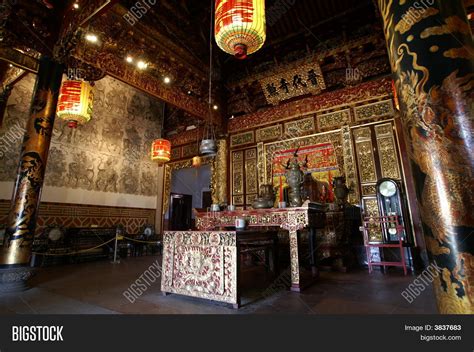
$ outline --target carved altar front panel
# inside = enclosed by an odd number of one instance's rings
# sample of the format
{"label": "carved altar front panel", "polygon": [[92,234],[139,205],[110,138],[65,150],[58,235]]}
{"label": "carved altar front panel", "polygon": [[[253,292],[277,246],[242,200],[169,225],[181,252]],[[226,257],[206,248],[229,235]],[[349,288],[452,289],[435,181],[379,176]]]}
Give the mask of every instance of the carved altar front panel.
{"label": "carved altar front panel", "polygon": [[172,293],[218,301],[233,304],[238,304],[237,277],[238,273],[237,236],[236,232],[165,232],[163,239],[163,255],[161,292]]}

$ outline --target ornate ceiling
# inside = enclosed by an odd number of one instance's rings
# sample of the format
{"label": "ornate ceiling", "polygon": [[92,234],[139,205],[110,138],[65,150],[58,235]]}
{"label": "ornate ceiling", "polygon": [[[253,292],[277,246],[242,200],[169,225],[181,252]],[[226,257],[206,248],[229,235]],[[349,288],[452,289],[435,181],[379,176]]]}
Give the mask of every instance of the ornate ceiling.
{"label": "ornate ceiling", "polygon": [[[0,7],[0,58],[26,70],[35,72],[39,55],[50,55],[63,60],[70,66],[81,68],[96,79],[108,74],[150,94],[170,104],[166,130],[181,131],[190,125],[201,125],[208,117],[209,33],[211,0],[5,0]],[[347,65],[357,63],[362,56],[377,63],[378,70],[374,75],[387,72],[382,59],[385,55],[384,42],[377,11],[373,0],[267,0],[267,42],[261,50],[244,61],[239,61],[215,48],[215,57],[213,101],[221,107],[212,113],[215,123],[221,124],[221,116],[253,112],[267,105],[257,81],[260,76],[285,65],[291,65],[304,58],[317,56],[332,88],[339,88],[338,78]],[[89,43],[84,38],[90,32],[98,37],[97,43]],[[138,69],[136,63],[140,60],[148,66],[143,70]],[[466,0],[466,4],[472,7],[472,0]],[[142,10],[137,12],[138,2]],[[76,1],[79,8],[73,8]],[[133,62],[126,62],[128,56]]]}

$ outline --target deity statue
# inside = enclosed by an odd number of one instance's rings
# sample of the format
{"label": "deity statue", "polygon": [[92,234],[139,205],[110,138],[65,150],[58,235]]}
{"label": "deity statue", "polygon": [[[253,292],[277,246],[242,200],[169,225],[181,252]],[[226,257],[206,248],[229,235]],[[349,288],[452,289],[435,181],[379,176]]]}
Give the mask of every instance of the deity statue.
{"label": "deity statue", "polygon": [[301,168],[306,168],[308,163],[307,156],[305,160],[301,165],[298,159],[298,148],[294,154],[292,158],[288,160],[286,167],[286,179],[289,186],[289,190],[288,197],[290,207],[299,207],[303,204],[302,195],[302,188],[304,180],[304,174]]}

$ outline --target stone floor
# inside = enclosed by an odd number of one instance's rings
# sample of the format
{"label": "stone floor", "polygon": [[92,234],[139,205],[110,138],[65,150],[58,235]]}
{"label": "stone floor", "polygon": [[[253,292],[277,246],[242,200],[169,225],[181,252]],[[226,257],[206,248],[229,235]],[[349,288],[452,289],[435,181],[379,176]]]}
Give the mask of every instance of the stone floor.
{"label": "stone floor", "polygon": [[384,275],[379,272],[369,275],[366,270],[345,273],[323,272],[318,282],[300,294],[287,291],[277,292],[266,298],[262,298],[262,293],[271,283],[262,269],[246,271],[243,296],[243,308],[235,310],[226,305],[202,300],[174,295],[163,296],[160,291],[160,285],[158,281],[133,303],[128,302],[122,294],[150,265],[161,258],[150,256],[129,258],[115,265],[107,261],[45,268],[41,268],[33,280],[33,288],[20,294],[0,296],[0,314],[136,314],[257,314],[261,313],[312,314],[429,314],[437,312],[434,297],[430,288],[424,291],[411,305],[401,296],[401,292],[414,280],[413,276],[405,276],[397,271]]}

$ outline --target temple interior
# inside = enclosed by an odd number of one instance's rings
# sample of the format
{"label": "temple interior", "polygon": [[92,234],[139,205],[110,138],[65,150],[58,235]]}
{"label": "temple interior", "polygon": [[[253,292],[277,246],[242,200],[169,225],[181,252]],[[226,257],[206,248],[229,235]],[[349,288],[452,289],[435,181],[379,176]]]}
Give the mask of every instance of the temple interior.
{"label": "temple interior", "polygon": [[350,314],[474,314],[474,46],[473,41],[474,1],[312,0],[5,0],[0,7],[0,314],[255,314],[259,313]]}

